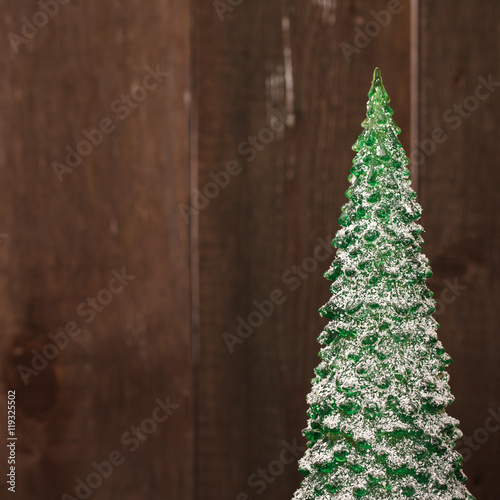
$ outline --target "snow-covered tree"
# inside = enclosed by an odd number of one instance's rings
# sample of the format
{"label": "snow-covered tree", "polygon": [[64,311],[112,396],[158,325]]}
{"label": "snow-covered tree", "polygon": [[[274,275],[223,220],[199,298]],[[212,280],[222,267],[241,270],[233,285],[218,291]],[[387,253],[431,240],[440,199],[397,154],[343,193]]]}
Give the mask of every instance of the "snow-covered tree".
{"label": "snow-covered tree", "polygon": [[436,335],[438,324],[432,316],[436,303],[424,281],[432,274],[427,258],[421,252],[423,228],[415,222],[421,216],[421,208],[410,185],[408,159],[397,137],[400,130],[393,121],[388,97],[377,67],[368,96],[367,117],[362,124],[364,130],[352,148],[356,153],[349,178],[351,185],[345,194],[349,201],[343,207],[339,222],[341,226],[332,243],[338,250],[334,261],[324,276],[332,281],[332,296],[319,312],[330,320],[317,340],[323,345],[308,401],[308,426],[303,432],[308,441],[308,448],[298,466],[305,477],[293,498],[297,500],[327,499],[346,500],[365,498],[371,500],[445,500],[474,499],[465,486],[466,478],[462,471],[462,457],[454,449],[456,440],[462,435],[458,427],[459,422],[447,414],[445,409],[453,400],[446,370],[451,360]]}

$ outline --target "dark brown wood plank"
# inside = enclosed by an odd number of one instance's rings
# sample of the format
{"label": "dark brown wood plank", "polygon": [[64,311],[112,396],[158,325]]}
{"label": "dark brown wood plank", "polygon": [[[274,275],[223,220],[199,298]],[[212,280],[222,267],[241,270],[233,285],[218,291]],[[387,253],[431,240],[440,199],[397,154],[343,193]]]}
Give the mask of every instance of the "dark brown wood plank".
{"label": "dark brown wood plank", "polygon": [[[365,30],[375,13],[387,8],[387,2],[338,2],[337,9],[327,2],[242,2],[220,20],[210,2],[194,2],[193,37],[196,123],[199,170],[198,190],[213,189],[210,173],[223,170],[235,160],[241,169],[199,213],[200,285],[198,444],[196,485],[197,497],[209,500],[217,498],[290,498],[300,480],[296,462],[279,466],[283,442],[305,444],[300,433],[306,422],[306,398],[319,348],[316,339],[324,324],[316,311],[329,297],[328,282],[321,277],[333,258],[317,239],[328,243],[336,229],[353,154],[351,147],[361,130],[373,67],[380,66],[396,112],[395,119],[403,129],[402,142],[408,147],[410,136],[410,11],[408,2],[384,26],[347,60],[340,43],[354,44],[355,28]],[[274,310],[250,335],[230,353],[222,335],[226,332],[235,336],[239,317],[248,322],[260,323],[257,304],[270,299],[273,289],[283,293],[284,303],[274,305]],[[272,136],[262,130],[271,124],[273,108],[283,114],[286,128],[265,145],[258,141],[253,156],[247,143],[238,153],[238,146],[254,135],[268,141]]]}
{"label": "dark brown wood plank", "polygon": [[464,469],[469,478],[468,487],[477,498],[497,498],[498,457],[500,453],[500,433],[491,431],[499,426],[491,417],[491,412],[497,415],[500,407],[498,367],[500,363],[499,314],[499,265],[500,231],[497,205],[500,186],[500,172],[496,161],[498,137],[497,124],[500,111],[500,95],[498,83],[488,90],[482,79],[500,82],[498,67],[500,48],[498,36],[499,3],[492,0],[478,3],[443,2],[421,1],[420,37],[421,41],[420,70],[420,137],[429,140],[436,129],[442,129],[447,138],[441,143],[427,142],[428,151],[435,151],[424,156],[420,168],[420,201],[423,207],[423,224],[426,230],[426,250],[435,274],[429,284],[440,304],[438,320],[443,325],[439,332],[442,342],[455,361],[450,368],[452,390],[457,400],[448,412],[461,420],[461,428],[467,439],[458,446],[466,459]]}
{"label": "dark brown wood plank", "polygon": [[[190,326],[189,232],[186,224],[178,219],[177,205],[189,198],[188,146],[189,24],[188,4],[179,0],[160,0],[144,4],[129,0],[121,2],[66,2],[16,53],[2,36],[1,73],[0,232],[9,234],[1,244],[2,360],[1,416],[5,416],[6,389],[17,390],[17,498],[55,499],[66,493],[74,497],[77,477],[86,480],[96,462],[109,461],[113,450],[121,452],[123,460],[108,479],[93,476],[94,500],[117,498],[137,499],[192,498],[193,401]],[[109,117],[112,128],[72,172],[64,173],[60,183],[51,165],[53,161],[65,163],[66,145],[84,150],[82,129],[93,130]],[[20,364],[31,366],[32,350],[43,351],[50,342],[49,332],[56,334],[72,321],[81,332],[70,339],[66,334],[67,345],[24,384],[17,369]],[[37,1],[4,1],[2,7],[2,33],[21,33],[23,15],[30,21],[41,8]],[[151,417],[164,418],[156,400],[169,398],[177,407],[167,421],[155,424]],[[119,281],[109,281],[123,269],[133,279],[120,291]],[[96,295],[103,304],[93,318],[85,302]],[[138,440],[127,433],[132,426],[143,426]],[[149,67],[169,74],[146,79]],[[1,452],[0,469],[4,489],[6,460]],[[118,103],[124,94],[132,94],[130,104]],[[5,424],[0,425],[0,440],[5,443]]]}

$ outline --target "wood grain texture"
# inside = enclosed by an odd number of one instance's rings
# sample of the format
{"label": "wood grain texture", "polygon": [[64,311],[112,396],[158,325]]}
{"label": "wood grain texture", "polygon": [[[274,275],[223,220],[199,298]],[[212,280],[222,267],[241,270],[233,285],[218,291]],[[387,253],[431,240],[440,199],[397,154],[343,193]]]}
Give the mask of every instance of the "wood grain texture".
{"label": "wood grain texture", "polygon": [[[15,53],[2,33],[1,149],[1,232],[9,235],[1,244],[2,358],[1,415],[5,415],[6,389],[17,390],[17,498],[57,499],[64,493],[74,496],[77,477],[85,480],[94,469],[92,463],[108,460],[111,452],[119,450],[125,461],[93,492],[92,499],[187,499],[192,497],[192,379],[190,323],[189,233],[185,223],[177,219],[177,205],[189,197],[188,140],[189,14],[187,3],[176,0],[159,0],[146,5],[133,1],[69,2]],[[25,385],[18,374],[18,364],[31,365],[32,349],[42,351],[49,342],[48,332],[57,333],[73,320],[82,331]],[[108,116],[114,127],[72,172],[65,173],[60,183],[51,166],[53,161],[65,162],[67,144],[76,149],[84,138],[81,131],[94,129]],[[3,31],[20,33],[23,15],[31,20],[40,7],[36,1],[3,1]],[[144,420],[154,415],[156,397],[180,405],[163,424]],[[78,313],[79,304],[94,296],[107,303],[94,317]],[[124,267],[126,275],[134,276],[121,291],[111,295],[102,289],[120,290],[117,282],[109,283],[114,269],[120,273]],[[137,451],[124,433],[143,423],[145,431],[139,435]],[[170,75],[146,80],[147,92],[141,91],[148,67],[156,67]],[[4,490],[6,462],[2,451],[0,487]],[[113,103],[131,92],[135,96],[127,105]],[[5,424],[0,425],[0,440],[5,443]]]}
{"label": "wood grain texture", "polygon": [[[252,498],[290,498],[300,481],[296,462],[280,466],[279,460],[286,443],[305,445],[300,432],[306,421],[306,399],[319,348],[316,339],[324,324],[316,311],[329,297],[328,282],[321,277],[334,257],[317,242],[319,237],[327,247],[336,230],[352,157],[351,147],[361,130],[360,123],[364,119],[366,97],[375,65],[381,66],[396,113],[396,120],[403,129],[402,140],[407,146],[410,135],[409,37],[410,11],[407,4],[348,62],[341,49],[341,42],[353,45],[356,27],[363,30],[376,12],[386,8],[387,2],[338,2],[338,8],[327,8],[310,1],[278,2],[243,2],[220,21],[209,2],[194,2],[194,76],[199,188],[202,192],[211,181],[210,172],[222,171],[229,161],[237,161],[242,170],[198,215],[200,250],[200,313],[199,390],[196,491],[198,499],[237,498],[240,491]],[[267,144],[257,141],[253,155],[247,143],[238,153],[238,145],[251,140],[272,123],[273,108],[282,114],[287,127]],[[239,317],[258,326],[230,353],[222,337],[225,332],[235,336]],[[284,303],[275,305],[273,313],[259,321],[257,302],[269,300],[274,289],[283,293]]]}
{"label": "wood grain texture", "polygon": [[[158,0],[152,1],[68,2],[15,52],[7,39],[41,9],[37,1],[3,0],[0,96],[0,381],[0,414],[5,416],[6,390],[17,389],[17,494],[19,499],[55,500],[65,493],[75,496],[76,478],[84,479],[116,449],[126,460],[93,492],[92,499],[210,500],[289,499],[301,480],[295,457],[284,451],[290,445],[303,446],[307,395],[319,348],[316,339],[325,322],[316,311],[329,298],[329,283],[321,277],[334,257],[328,241],[335,234],[352,158],[351,146],[360,132],[373,67],[380,66],[405,149],[412,156],[426,233],[424,249],[435,272],[428,284],[437,296],[441,340],[456,362],[450,368],[456,403],[449,409],[473,444],[461,443],[471,491],[480,499],[495,499],[500,432],[484,434],[489,409],[499,412],[498,344],[499,222],[495,207],[500,181],[495,159],[495,127],[500,103],[497,89],[456,127],[448,111],[474,93],[481,77],[497,80],[499,6],[492,0],[470,5],[422,0],[416,20],[408,0],[358,0],[204,1]],[[65,164],[66,146],[75,147],[108,116],[115,127],[60,183],[51,165],[54,160]],[[25,385],[19,375],[18,365],[32,366],[33,349],[39,352],[72,320],[82,331]],[[132,452],[121,436],[133,426],[150,427],[157,401],[168,397],[178,408]],[[88,324],[76,308],[96,295],[109,302]],[[448,135],[430,154],[420,153],[410,138],[430,139],[438,127]],[[113,270],[135,276],[119,294],[107,295]],[[240,322],[253,323],[229,352],[223,334],[236,335]],[[159,66],[158,85],[141,94],[145,76]],[[419,71],[419,92],[411,94],[411,57]],[[411,27],[418,26],[419,49],[411,54]],[[0,456],[0,488],[5,489],[6,461]],[[132,105],[115,104],[133,92]],[[5,443],[5,426],[0,424],[0,442]]]}
{"label": "wood grain texture", "polygon": [[[500,4],[491,1],[479,3],[421,1],[420,37],[421,41],[420,70],[420,138],[430,138],[435,128],[442,128],[448,137],[442,144],[435,144],[435,152],[426,157],[420,167],[420,187],[419,198],[422,205],[426,244],[424,248],[430,259],[435,274],[429,285],[442,305],[438,319],[442,326],[438,334],[454,361],[450,368],[452,390],[457,401],[448,411],[461,421],[461,428],[471,445],[464,441],[458,447],[467,459],[464,467],[470,490],[479,499],[493,499],[498,497],[497,479],[500,450],[500,433],[490,431],[498,426],[490,420],[489,408],[498,414],[500,404],[498,367],[500,363],[500,344],[498,326],[500,319],[498,306],[499,292],[500,221],[497,208],[500,179],[497,157],[500,93],[498,85],[490,94],[483,88],[479,94],[484,100],[475,99],[476,89],[482,78],[500,82],[498,26]],[[466,289],[455,292],[445,281],[456,283]]]}

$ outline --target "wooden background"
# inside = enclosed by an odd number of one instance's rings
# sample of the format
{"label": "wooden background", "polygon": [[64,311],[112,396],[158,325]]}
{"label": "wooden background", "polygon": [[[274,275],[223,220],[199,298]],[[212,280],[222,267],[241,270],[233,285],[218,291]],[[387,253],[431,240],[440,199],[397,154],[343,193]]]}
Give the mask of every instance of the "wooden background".
{"label": "wooden background", "polygon": [[[77,478],[84,480],[117,449],[125,461],[91,493],[94,500],[205,500],[290,499],[300,480],[296,462],[281,466],[278,462],[285,443],[303,446],[306,401],[319,347],[315,340],[324,323],[316,311],[329,298],[328,282],[321,277],[333,258],[319,244],[335,235],[352,156],[351,145],[359,134],[373,67],[380,65],[406,151],[413,157],[413,179],[423,211],[425,247],[435,273],[428,283],[438,299],[439,335],[454,361],[450,368],[455,404],[448,409],[470,441],[458,444],[465,454],[469,488],[480,500],[497,499],[500,434],[487,424],[490,412],[499,413],[500,219],[497,214],[500,173],[497,156],[500,87],[493,85],[483,101],[473,99],[480,78],[500,82],[499,2],[324,0],[229,0],[75,1],[58,3],[44,21],[37,0],[2,0],[0,74],[0,291],[1,353],[0,443],[6,443],[7,390],[17,390],[17,499],[52,500],[76,494]],[[51,163],[65,161],[66,146],[76,147],[83,135],[109,116],[116,128],[78,166],[58,180]],[[68,322],[75,322],[82,331],[25,385],[18,372],[19,365],[31,366],[32,349],[41,351]],[[249,321],[257,303],[277,296],[282,293],[281,303],[231,354],[222,334],[235,334],[239,317]],[[86,324],[77,306],[107,288],[112,272],[124,269],[135,278]],[[132,426],[141,426],[167,396],[178,408],[131,452],[121,438]],[[139,90],[149,66],[170,73],[144,97]],[[142,99],[131,102],[126,119],[119,118],[112,103],[133,92]],[[215,197],[212,177],[229,165],[234,174]],[[14,49],[12,34],[22,36],[23,25],[36,20],[41,26]],[[375,25],[373,11],[396,9],[386,26]],[[7,458],[0,455],[0,490],[6,491]],[[286,125],[272,136],[261,129],[279,124],[277,109]],[[187,222],[178,207],[198,204]],[[268,144],[257,143],[252,155],[247,143],[260,134]],[[447,137],[439,143],[429,141],[439,127]],[[371,32],[361,49],[359,32]],[[357,48],[349,58],[344,43]],[[260,468],[268,479],[255,482]],[[205,188],[212,198],[199,199]],[[418,140],[428,152],[418,153]]]}

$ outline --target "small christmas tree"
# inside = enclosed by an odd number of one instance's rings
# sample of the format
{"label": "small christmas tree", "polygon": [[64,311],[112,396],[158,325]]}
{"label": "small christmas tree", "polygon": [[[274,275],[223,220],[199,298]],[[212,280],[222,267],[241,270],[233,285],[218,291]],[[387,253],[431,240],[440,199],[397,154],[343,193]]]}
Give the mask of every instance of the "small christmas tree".
{"label": "small christmas tree", "polygon": [[330,321],[317,339],[323,345],[308,401],[308,426],[303,432],[308,441],[308,448],[298,467],[305,477],[293,500],[332,499],[443,500],[474,499],[464,485],[466,478],[462,471],[462,458],[454,449],[455,442],[461,435],[457,420],[446,414],[445,409],[453,400],[448,383],[447,365],[452,361],[435,334],[438,325],[431,315],[435,310],[435,303],[425,281],[432,273],[427,259],[421,250],[423,228],[415,222],[421,216],[421,209],[410,186],[408,159],[397,137],[400,130],[393,121],[388,97],[377,67],[368,96],[367,117],[362,124],[364,130],[352,148],[356,153],[349,178],[351,185],[346,192],[347,201],[338,222],[341,226],[332,243],[338,250],[334,261],[325,276],[332,281],[333,296],[319,312]]}

